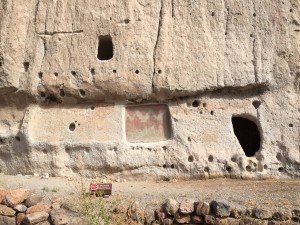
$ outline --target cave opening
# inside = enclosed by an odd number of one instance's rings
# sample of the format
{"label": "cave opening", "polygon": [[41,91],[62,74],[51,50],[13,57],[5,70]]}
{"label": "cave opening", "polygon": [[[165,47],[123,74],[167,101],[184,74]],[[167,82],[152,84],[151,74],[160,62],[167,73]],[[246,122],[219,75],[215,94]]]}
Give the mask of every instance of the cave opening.
{"label": "cave opening", "polygon": [[233,118],[232,116],[232,122],[234,133],[238,140],[244,152],[247,157],[251,157],[254,156],[257,151],[259,151],[261,142],[260,133],[260,132],[256,123],[246,118],[238,116],[234,116]]}
{"label": "cave opening", "polygon": [[100,60],[109,60],[113,58],[113,44],[112,39],[110,35],[104,35],[99,37],[98,53],[97,58]]}

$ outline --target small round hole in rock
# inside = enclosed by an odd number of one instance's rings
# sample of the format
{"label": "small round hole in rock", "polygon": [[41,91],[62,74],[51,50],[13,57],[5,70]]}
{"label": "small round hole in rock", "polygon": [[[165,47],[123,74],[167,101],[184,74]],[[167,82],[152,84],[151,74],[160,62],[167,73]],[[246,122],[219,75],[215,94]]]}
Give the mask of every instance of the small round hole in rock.
{"label": "small round hole in rock", "polygon": [[250,34],[250,37],[254,37],[254,35],[252,34]]}
{"label": "small round hole in rock", "polygon": [[14,138],[18,141],[20,141],[21,140],[19,136],[17,136]]}
{"label": "small round hole in rock", "polygon": [[73,132],[76,128],[76,124],[75,123],[71,123],[69,126],[69,130]]}
{"label": "small round hole in rock", "polygon": [[266,164],[263,166],[266,171],[268,168],[268,166]]}
{"label": "small round hole in rock", "polygon": [[135,73],[138,74],[139,74],[139,70],[136,70]]}
{"label": "small round hole in rock", "polygon": [[283,158],[281,153],[277,153],[276,156],[276,157],[278,161],[282,161]]}
{"label": "small round hole in rock", "polygon": [[174,163],[173,165],[172,163],[171,168],[174,169],[175,167]]}
{"label": "small round hole in rock", "polygon": [[201,111],[198,113],[203,114],[203,112]]}
{"label": "small round hole in rock", "polygon": [[76,72],[75,71],[71,71],[71,74],[74,76],[76,76]]}
{"label": "small round hole in rock", "polygon": [[80,88],[79,93],[81,97],[85,97],[86,95],[85,91],[81,89]]}
{"label": "small round hole in rock", "polygon": [[207,103],[203,103],[203,104],[204,109],[207,105]]}
{"label": "small round hole in rock", "polygon": [[44,73],[40,72],[39,71],[38,76],[41,80],[43,78],[43,74]]}
{"label": "small round hole in rock", "polygon": [[125,19],[124,22],[125,24],[129,24],[130,20],[129,19]]}
{"label": "small round hole in rock", "polygon": [[114,69],[113,72],[114,73],[116,73],[118,71]]}
{"label": "small round hole in rock", "polygon": [[256,13],[253,13],[253,17],[256,17]]}
{"label": "small round hole in rock", "polygon": [[195,100],[192,102],[192,106],[195,107],[199,107],[200,103],[198,100]]}
{"label": "small round hole in rock", "polygon": [[56,72],[53,74],[57,77],[58,77],[58,73]]}
{"label": "small round hole in rock", "polygon": [[214,111],[211,111],[210,114],[213,115],[214,115]]}
{"label": "small round hole in rock", "polygon": [[232,168],[229,166],[227,166],[226,169],[227,172],[231,172]]}
{"label": "small round hole in rock", "polygon": [[191,137],[188,137],[188,141],[191,142]]}
{"label": "small round hole in rock", "polygon": [[293,9],[290,9],[289,12],[293,12]]}
{"label": "small round hole in rock", "polygon": [[60,95],[61,97],[65,97],[65,93],[63,89],[60,89]]}
{"label": "small round hole in rock", "polygon": [[161,74],[162,72],[162,70],[158,70],[158,74]]}
{"label": "small round hole in rock", "polygon": [[164,163],[163,168],[167,168],[167,165],[165,164]]}
{"label": "small round hole in rock", "polygon": [[204,170],[204,171],[208,173],[210,171],[209,167],[205,167]]}
{"label": "small round hole in rock", "polygon": [[93,68],[91,68],[91,74],[94,75],[95,75],[95,69]]}
{"label": "small round hole in rock", "polygon": [[194,158],[191,154],[188,158],[188,162],[193,162],[194,160]]}
{"label": "small round hole in rock", "polygon": [[247,166],[246,167],[246,171],[251,172],[252,170],[251,166],[249,165]]}
{"label": "small round hole in rock", "polygon": [[280,172],[284,172],[284,168],[283,167],[279,167],[278,170]]}
{"label": "small round hole in rock", "polygon": [[209,155],[208,160],[209,162],[213,162],[214,158],[212,155]]}
{"label": "small round hole in rock", "polygon": [[215,12],[213,12],[212,11],[211,16],[215,16]]}
{"label": "small round hole in rock", "polygon": [[293,127],[293,124],[289,124],[289,127]]}
{"label": "small round hole in rock", "polygon": [[252,102],[252,106],[253,105],[255,109],[258,109],[261,104],[261,102],[257,100],[255,100]]}
{"label": "small round hole in rock", "polygon": [[91,110],[94,110],[96,108],[93,106],[91,106]]}
{"label": "small round hole in rock", "polygon": [[231,157],[231,161],[233,162],[237,162],[237,158],[234,156],[235,157]]}
{"label": "small round hole in rock", "polygon": [[25,62],[23,63],[25,72],[28,72],[30,63],[29,62]]}
{"label": "small round hole in rock", "polygon": [[162,147],[165,152],[167,149],[167,148],[168,147],[164,146]]}

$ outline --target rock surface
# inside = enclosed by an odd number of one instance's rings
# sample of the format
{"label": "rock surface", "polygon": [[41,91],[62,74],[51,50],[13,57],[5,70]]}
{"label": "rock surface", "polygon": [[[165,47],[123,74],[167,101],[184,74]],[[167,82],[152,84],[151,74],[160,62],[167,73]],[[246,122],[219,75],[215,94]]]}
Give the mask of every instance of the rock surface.
{"label": "rock surface", "polygon": [[43,197],[40,195],[35,194],[33,195],[32,195],[28,198],[26,199],[25,204],[28,208],[37,204],[42,201]]}
{"label": "rock surface", "polygon": [[31,192],[30,190],[26,189],[20,189],[16,190],[10,190],[3,201],[7,206],[12,207],[13,207],[21,203],[27,198],[30,196]]}
{"label": "rock surface", "polygon": [[0,224],[7,225],[15,225],[15,219],[14,217],[2,216],[0,214]]}
{"label": "rock surface", "polygon": [[195,177],[199,178],[218,177],[250,178],[255,177],[300,177],[299,141],[300,41],[300,2],[296,0],[268,1],[249,0],[237,1],[216,1],[154,0],[122,1],[114,0],[102,2],[77,0],[65,1],[29,0],[25,1],[0,1],[0,169],[11,174],[49,174],[57,176],[90,175],[90,170],[109,173],[120,172],[133,175],[147,173],[149,177]]}
{"label": "rock surface", "polygon": [[165,211],[166,209],[167,214],[171,215],[175,215],[178,211],[179,209],[179,205],[178,201],[177,201],[174,199],[167,199],[166,202],[165,207]]}
{"label": "rock surface", "polygon": [[194,200],[190,199],[187,199],[183,200],[180,204],[179,208],[179,212],[183,214],[192,214],[190,213],[194,212]]}
{"label": "rock surface", "polygon": [[30,214],[38,212],[43,212],[41,211],[48,212],[50,211],[50,207],[46,204],[40,203],[39,204],[31,206],[31,207],[27,209],[26,214]]}
{"label": "rock surface", "polygon": [[21,204],[17,205],[13,208],[18,212],[24,212],[28,209],[27,208],[25,205]]}
{"label": "rock surface", "polygon": [[48,219],[49,215],[48,213],[44,212],[35,212],[37,213],[27,214],[22,222],[26,225],[31,225],[36,224],[40,222],[46,221]]}
{"label": "rock surface", "polygon": [[0,203],[0,215],[4,216],[8,216],[12,217],[14,216],[16,212],[11,208],[4,205],[1,205]]}
{"label": "rock surface", "polygon": [[66,213],[64,209],[60,209],[54,210],[55,209],[51,210],[50,214],[52,223],[54,224],[52,225],[63,225],[68,224],[69,220],[68,215],[67,217]]}

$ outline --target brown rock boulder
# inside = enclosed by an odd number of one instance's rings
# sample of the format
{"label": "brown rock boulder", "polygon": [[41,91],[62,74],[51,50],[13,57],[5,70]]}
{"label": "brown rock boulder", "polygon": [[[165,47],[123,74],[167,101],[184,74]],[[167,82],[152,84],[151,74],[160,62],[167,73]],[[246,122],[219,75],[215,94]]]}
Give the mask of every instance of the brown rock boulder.
{"label": "brown rock boulder", "polygon": [[2,202],[5,198],[6,194],[7,196],[8,190],[2,189],[0,189],[0,190],[0,203],[2,203]]}
{"label": "brown rock boulder", "polygon": [[36,224],[34,225],[51,225],[48,221],[44,221]]}
{"label": "brown rock boulder", "polygon": [[51,210],[50,214],[52,223],[54,224],[52,225],[63,225],[68,224],[69,220],[69,218],[68,218],[64,209],[61,208],[57,210]]}
{"label": "brown rock boulder", "polygon": [[35,212],[37,213],[28,214],[26,215],[24,221],[22,222],[26,225],[30,225],[39,223],[47,220],[49,216],[49,214],[45,212]]}
{"label": "brown rock boulder", "polygon": [[42,196],[35,194],[33,195],[32,195],[28,198],[26,199],[25,204],[28,208],[37,204],[41,202],[43,198]]}
{"label": "brown rock boulder", "polygon": [[197,215],[201,215],[204,216],[209,214],[210,212],[210,204],[207,202],[203,202],[201,201],[195,204],[195,211]]}
{"label": "brown rock boulder", "polygon": [[0,224],[3,225],[15,225],[16,223],[15,224],[15,219],[14,217],[2,216],[0,214]]}
{"label": "brown rock boulder", "polygon": [[16,212],[11,208],[4,205],[0,205],[0,215],[4,216],[8,216],[12,217],[14,216]]}
{"label": "brown rock boulder", "polygon": [[175,218],[174,218],[176,223],[182,224],[186,224],[191,222],[191,215],[177,213],[175,216]]}
{"label": "brown rock boulder", "polygon": [[179,208],[179,203],[174,199],[167,199],[165,205],[165,209],[167,213],[167,214],[171,215],[175,215],[178,212]]}
{"label": "brown rock boulder", "polygon": [[3,199],[4,204],[10,207],[14,207],[19,204],[23,202],[24,200],[30,196],[31,192],[30,190],[26,189],[20,189],[18,190],[10,190],[5,197],[4,201]]}
{"label": "brown rock boulder", "polygon": [[180,204],[179,208],[179,212],[183,214],[190,214],[194,212],[194,201],[190,199],[187,199],[183,200]]}
{"label": "brown rock boulder", "polygon": [[42,212],[43,211],[48,213],[50,212],[50,208],[47,204],[39,203],[39,204],[32,206],[31,207],[27,209],[26,214],[30,214],[38,212]]}
{"label": "brown rock boulder", "polygon": [[24,213],[18,213],[16,217],[16,221],[17,225],[21,225],[24,220],[26,216],[26,214]]}

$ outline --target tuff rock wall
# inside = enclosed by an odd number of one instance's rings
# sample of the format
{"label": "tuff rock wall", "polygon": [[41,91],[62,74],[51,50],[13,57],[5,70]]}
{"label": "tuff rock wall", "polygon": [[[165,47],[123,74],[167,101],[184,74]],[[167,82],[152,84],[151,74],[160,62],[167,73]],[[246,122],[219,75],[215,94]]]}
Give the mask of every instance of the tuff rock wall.
{"label": "tuff rock wall", "polygon": [[300,111],[300,0],[245,0],[241,1],[227,0],[135,0],[125,1],[113,0],[107,1],[85,0],[1,0],[0,5],[0,169],[8,174],[49,172],[53,175],[68,176],[79,174],[86,175],[114,174],[147,178],[166,177],[197,178],[226,176],[231,177],[300,177],[299,137]]}

